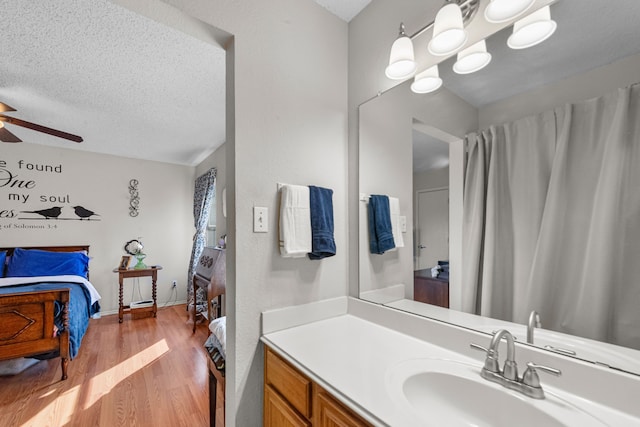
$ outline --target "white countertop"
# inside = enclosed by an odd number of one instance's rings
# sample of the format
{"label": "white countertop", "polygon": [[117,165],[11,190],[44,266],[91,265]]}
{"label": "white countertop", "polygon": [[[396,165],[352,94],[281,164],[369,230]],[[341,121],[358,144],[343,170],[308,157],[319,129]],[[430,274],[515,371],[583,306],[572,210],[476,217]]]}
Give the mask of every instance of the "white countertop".
{"label": "white countertop", "polygon": [[[426,427],[425,422],[409,411],[396,405],[389,394],[389,383],[388,372],[391,367],[409,359],[450,359],[476,365],[479,373],[484,358],[480,352],[477,358],[472,358],[363,319],[349,313],[262,335],[262,341],[356,412],[376,426]],[[612,426],[640,425],[638,419],[584,399],[581,405]],[[554,394],[555,389],[547,387]]]}
{"label": "white countertop", "polygon": [[410,426],[415,424],[415,418],[406,416],[390,404],[390,397],[386,391],[385,376],[388,366],[406,359],[409,353],[411,358],[432,357],[464,359],[471,362],[477,362],[455,353],[396,332],[348,314],[264,335],[263,341],[325,388],[340,397],[353,408],[375,425]]}

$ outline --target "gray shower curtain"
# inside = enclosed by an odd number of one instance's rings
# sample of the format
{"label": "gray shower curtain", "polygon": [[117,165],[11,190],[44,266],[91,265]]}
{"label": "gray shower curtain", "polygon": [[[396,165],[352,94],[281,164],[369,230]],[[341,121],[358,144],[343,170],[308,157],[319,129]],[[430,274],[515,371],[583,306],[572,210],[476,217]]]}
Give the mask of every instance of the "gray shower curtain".
{"label": "gray shower curtain", "polygon": [[464,194],[463,310],[481,315],[523,323],[534,308],[541,314],[545,328],[640,349],[640,225],[640,85],[634,85],[591,100],[569,105],[468,135],[465,142],[468,150]]}
{"label": "gray shower curtain", "polygon": [[[193,285],[191,281],[201,254],[205,245],[205,236],[210,213],[209,210],[212,200],[215,194],[215,189],[216,169],[212,168],[196,179],[194,193],[194,203],[193,208],[195,233],[193,239],[192,251],[189,266],[188,276],[189,280],[188,287],[188,303],[187,307],[191,313],[190,307],[194,300]],[[204,295],[199,293],[196,297],[196,305],[199,311],[206,311],[206,304]]]}

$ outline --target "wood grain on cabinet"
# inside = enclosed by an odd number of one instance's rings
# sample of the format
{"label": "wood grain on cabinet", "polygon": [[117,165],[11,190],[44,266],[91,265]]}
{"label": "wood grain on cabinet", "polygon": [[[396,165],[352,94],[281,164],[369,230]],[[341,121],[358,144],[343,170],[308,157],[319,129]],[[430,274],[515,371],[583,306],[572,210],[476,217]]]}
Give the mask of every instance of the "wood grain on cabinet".
{"label": "wood grain on cabinet", "polygon": [[430,270],[419,270],[414,272],[414,300],[421,302],[439,306],[449,308],[449,283],[448,279],[432,278]]}
{"label": "wood grain on cabinet", "polygon": [[265,388],[264,401],[264,416],[263,425],[266,427],[311,427],[312,424],[306,419],[299,415],[281,396],[281,395],[270,386],[266,384]]}
{"label": "wood grain on cabinet", "polygon": [[313,425],[319,427],[367,427],[371,425],[366,422],[336,400],[328,393],[317,385],[314,394],[314,409],[315,417]]}
{"label": "wood grain on cabinet", "polygon": [[271,386],[281,394],[300,414],[306,418],[311,418],[311,412],[312,382],[288,363],[282,359],[266,346],[265,349],[265,383]]}
{"label": "wood grain on cabinet", "polygon": [[301,426],[344,427],[370,427],[370,425],[347,407],[342,404],[321,387],[310,380],[269,348],[265,346],[264,400],[263,425],[272,427]]}

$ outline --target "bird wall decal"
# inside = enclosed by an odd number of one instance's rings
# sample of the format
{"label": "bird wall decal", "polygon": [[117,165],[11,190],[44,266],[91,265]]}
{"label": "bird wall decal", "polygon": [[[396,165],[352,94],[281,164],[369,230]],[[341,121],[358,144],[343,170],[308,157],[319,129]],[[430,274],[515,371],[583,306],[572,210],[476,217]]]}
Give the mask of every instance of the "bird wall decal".
{"label": "bird wall decal", "polygon": [[74,206],[73,208],[75,213],[81,220],[86,219],[90,219],[92,215],[93,216],[98,216],[100,215],[92,211],[83,207],[84,206]]}
{"label": "bird wall decal", "polygon": [[51,208],[33,211],[21,211],[21,213],[30,213],[37,214],[42,216],[46,219],[57,218],[59,217],[62,211],[62,208],[57,206]]}

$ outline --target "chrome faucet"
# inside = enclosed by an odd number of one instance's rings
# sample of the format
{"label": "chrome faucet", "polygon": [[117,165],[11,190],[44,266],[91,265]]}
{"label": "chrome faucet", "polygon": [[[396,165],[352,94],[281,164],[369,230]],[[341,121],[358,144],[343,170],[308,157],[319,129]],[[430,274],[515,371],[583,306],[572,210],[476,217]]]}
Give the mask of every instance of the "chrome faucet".
{"label": "chrome faucet", "polygon": [[540,317],[537,311],[533,310],[530,314],[528,321],[527,328],[527,343],[532,344],[534,343],[534,330],[536,327],[539,328],[543,325],[541,325]]}
{"label": "chrome faucet", "polygon": [[[515,359],[515,344],[513,336],[509,331],[503,329],[498,331],[494,334],[488,349],[474,343],[470,344],[472,348],[481,350],[486,353],[486,357],[484,365],[480,373],[481,377],[489,381],[495,382],[505,387],[519,392],[527,396],[537,399],[544,399],[544,394],[536,369],[558,376],[562,373],[556,369],[530,363],[527,364],[527,369],[521,379],[518,375],[517,365]],[[507,340],[507,356],[504,365],[503,370],[500,370],[498,348],[502,339]]]}

